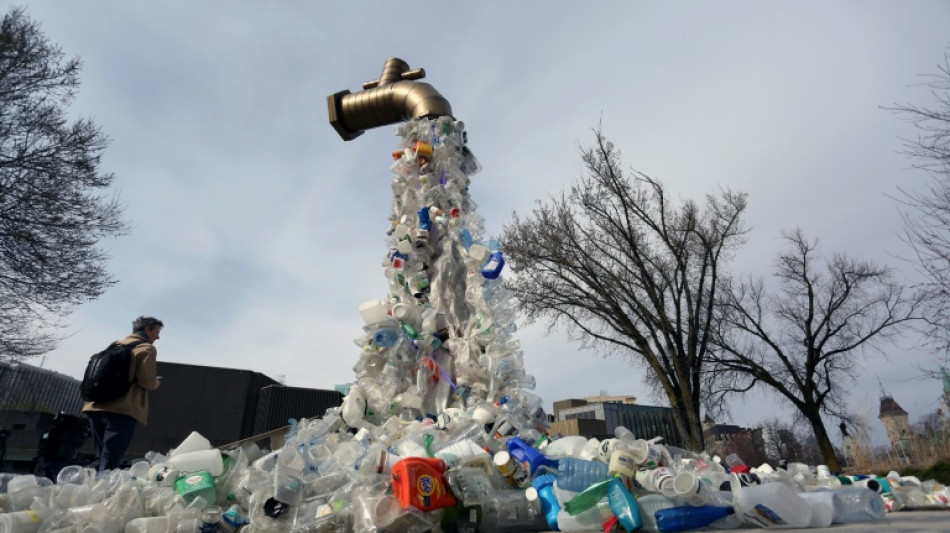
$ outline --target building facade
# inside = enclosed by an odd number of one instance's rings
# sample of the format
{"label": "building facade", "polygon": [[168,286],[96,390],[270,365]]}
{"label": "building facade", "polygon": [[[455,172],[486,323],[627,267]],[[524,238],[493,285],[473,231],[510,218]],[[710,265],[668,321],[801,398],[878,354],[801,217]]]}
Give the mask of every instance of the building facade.
{"label": "building facade", "polygon": [[886,431],[892,447],[899,450],[903,450],[910,444],[913,439],[913,434],[910,427],[908,413],[900,407],[898,403],[889,395],[881,396],[879,418],[885,427]]}
{"label": "building facade", "polygon": [[[679,447],[683,446],[683,440],[676,429],[673,409],[664,407],[639,405],[620,401],[598,401],[604,397],[594,397],[585,399],[570,399],[554,402],[554,420],[551,430],[565,435],[574,434],[602,439],[613,437],[616,426],[623,426],[632,431],[638,438],[649,439],[662,436],[664,443]],[[632,398],[636,397],[610,397],[607,399],[620,398]]]}
{"label": "building facade", "polygon": [[[195,430],[216,446],[221,446],[286,426],[290,419],[321,417],[327,409],[341,405],[344,395],[336,391],[284,386],[266,375],[253,371],[158,361],[157,368],[163,382],[160,388],[149,393],[149,417],[147,426],[139,425],[126,454],[127,461],[142,457],[149,451],[167,453]],[[5,448],[5,462],[0,465],[0,471],[31,472],[44,435],[49,436],[56,420],[62,420],[64,414],[82,421],[79,379],[22,363],[0,363],[0,429],[6,437],[0,445],[0,452]],[[75,461],[81,464],[93,459],[94,449],[91,437],[81,448]]]}

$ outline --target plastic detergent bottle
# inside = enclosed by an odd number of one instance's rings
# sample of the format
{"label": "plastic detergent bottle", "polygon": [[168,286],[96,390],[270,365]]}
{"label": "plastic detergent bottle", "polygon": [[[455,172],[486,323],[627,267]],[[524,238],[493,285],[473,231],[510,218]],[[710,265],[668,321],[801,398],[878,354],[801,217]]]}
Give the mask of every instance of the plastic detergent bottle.
{"label": "plastic detergent bottle", "polygon": [[456,502],[454,497],[447,491],[443,475],[447,467],[444,461],[437,458],[415,457],[409,457],[401,460],[393,466],[391,476],[393,494],[398,498],[403,509],[413,506],[425,512],[440,508],[454,506]]}
{"label": "plastic detergent bottle", "polygon": [[624,529],[629,532],[639,529],[643,526],[643,522],[636,501],[620,480],[620,478],[613,477],[608,488],[608,501],[610,510]]}
{"label": "plastic detergent bottle", "polygon": [[521,463],[525,471],[529,477],[535,477],[539,472],[542,467],[550,468],[554,472],[558,467],[558,461],[549,459],[540,452],[517,437],[513,437],[506,442],[507,449],[512,458]]}
{"label": "plastic detergent bottle", "polygon": [[498,278],[505,264],[505,260],[501,251],[493,251],[490,255],[487,263],[481,268],[481,275],[487,279],[494,279]]}
{"label": "plastic detergent bottle", "polygon": [[[553,486],[555,479],[553,475],[546,474],[537,477],[532,483],[531,487],[527,492],[529,501],[533,501],[535,495],[541,500],[542,508],[548,527],[552,530],[558,530],[558,513],[561,509],[560,505],[554,493]],[[531,492],[532,488],[534,492]]]}

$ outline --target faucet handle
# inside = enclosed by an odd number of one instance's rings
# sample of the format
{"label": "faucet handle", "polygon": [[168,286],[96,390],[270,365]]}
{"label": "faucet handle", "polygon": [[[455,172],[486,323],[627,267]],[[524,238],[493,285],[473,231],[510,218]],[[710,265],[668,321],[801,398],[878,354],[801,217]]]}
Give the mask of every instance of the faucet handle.
{"label": "faucet handle", "polygon": [[[400,76],[401,80],[417,80],[425,77],[425,71],[422,67],[401,73]],[[365,90],[376,88],[380,85],[380,78],[362,83],[362,88]]]}
{"label": "faucet handle", "polygon": [[401,80],[415,80],[424,78],[426,74],[424,68],[418,68],[405,72],[401,74]]}

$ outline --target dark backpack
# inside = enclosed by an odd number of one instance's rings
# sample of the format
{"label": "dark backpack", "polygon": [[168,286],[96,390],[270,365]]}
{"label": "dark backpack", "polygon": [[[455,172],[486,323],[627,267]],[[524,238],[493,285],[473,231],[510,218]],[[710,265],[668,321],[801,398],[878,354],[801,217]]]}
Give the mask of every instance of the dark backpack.
{"label": "dark backpack", "polygon": [[138,340],[125,345],[114,342],[104,350],[91,356],[85,371],[83,380],[80,387],[81,396],[84,401],[107,402],[117,399],[127,393],[131,386],[131,382],[128,378],[130,370],[132,353],[133,348],[146,341]]}

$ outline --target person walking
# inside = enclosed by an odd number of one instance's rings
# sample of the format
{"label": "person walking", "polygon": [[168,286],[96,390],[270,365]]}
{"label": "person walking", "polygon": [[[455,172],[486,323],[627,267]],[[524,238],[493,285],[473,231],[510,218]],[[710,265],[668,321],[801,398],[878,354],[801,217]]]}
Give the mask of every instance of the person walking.
{"label": "person walking", "polygon": [[114,400],[86,402],[82,410],[88,418],[91,431],[95,443],[97,458],[89,466],[100,472],[118,468],[134,434],[137,422],[147,426],[148,412],[148,391],[157,389],[160,385],[156,366],[157,351],[154,344],[158,339],[164,324],[158,318],[141,316],[134,321],[132,334],[117,342],[123,345],[139,342],[132,350],[129,377],[131,384],[127,393]]}

